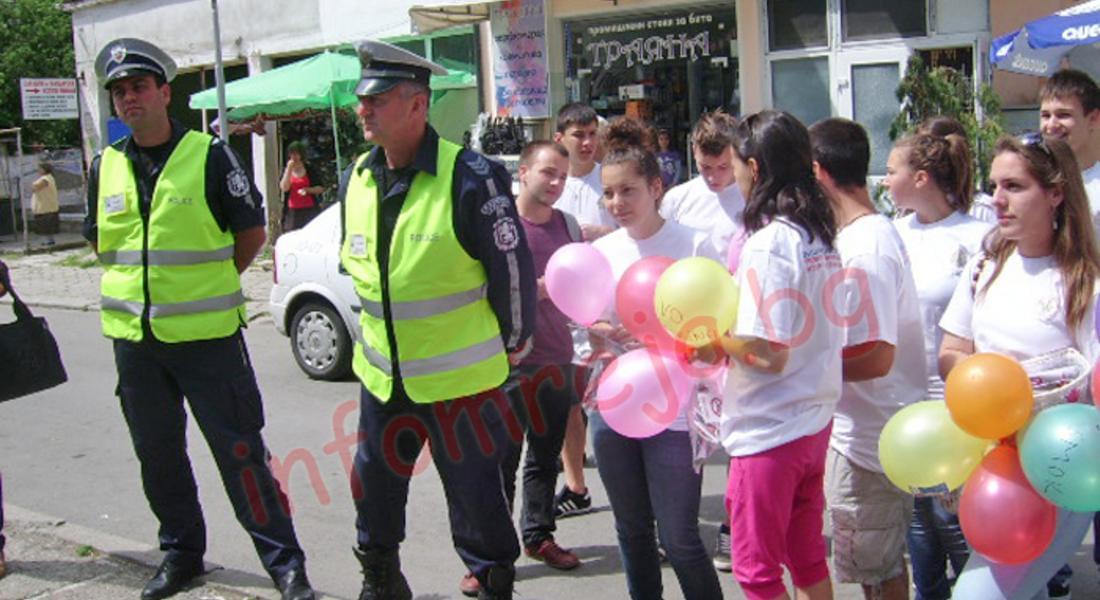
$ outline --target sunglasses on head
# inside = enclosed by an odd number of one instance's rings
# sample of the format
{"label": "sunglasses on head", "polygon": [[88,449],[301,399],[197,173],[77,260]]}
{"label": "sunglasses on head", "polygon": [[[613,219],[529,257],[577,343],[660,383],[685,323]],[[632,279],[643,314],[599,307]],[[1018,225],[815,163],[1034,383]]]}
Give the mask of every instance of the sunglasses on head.
{"label": "sunglasses on head", "polygon": [[1046,155],[1053,160],[1054,158],[1053,154],[1040,132],[1032,131],[1020,135],[1017,139],[1024,147],[1036,147]]}

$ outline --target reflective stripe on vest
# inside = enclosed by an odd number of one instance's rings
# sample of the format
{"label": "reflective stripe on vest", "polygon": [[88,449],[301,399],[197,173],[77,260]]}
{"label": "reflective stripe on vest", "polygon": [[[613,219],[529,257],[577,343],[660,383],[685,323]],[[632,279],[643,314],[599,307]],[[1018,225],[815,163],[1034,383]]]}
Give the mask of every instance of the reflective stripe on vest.
{"label": "reflective stripe on vest", "polygon": [[[148,265],[189,265],[233,259],[235,250],[233,246],[229,246],[217,250],[207,251],[188,251],[148,250]],[[132,251],[111,251],[100,253],[99,258],[100,263],[106,265],[126,265],[139,266],[143,264],[141,249]]]}
{"label": "reflective stripe on vest", "polygon": [[[379,197],[369,169],[361,169],[365,156],[354,169],[344,201],[345,234],[340,256],[354,283],[362,305],[360,316],[363,338],[357,347],[352,366],[366,388],[384,403],[390,399],[395,371],[399,372],[407,395],[415,402],[433,402],[471,395],[499,386],[507,376],[508,364],[498,322],[486,298],[487,282],[483,266],[465,252],[454,231],[452,189],[455,163],[462,148],[440,139],[436,175],[417,172],[406,195],[393,232],[386,275],[380,272],[377,241]],[[384,305],[387,304],[396,346],[396,359],[390,346]],[[387,279],[388,298],[382,298],[383,276]]]}
{"label": "reflective stripe on vest", "polygon": [[206,160],[213,138],[194,131],[184,134],[158,176],[146,219],[141,216],[140,197],[131,163],[123,153],[112,147],[103,152],[99,169],[97,211],[97,247],[104,270],[101,286],[101,319],[106,336],[137,341],[143,338],[142,316],[147,314],[151,331],[158,340],[170,343],[219,338],[232,335],[245,320],[244,299],[234,261],[234,236],[220,228],[210,211],[206,198]]}
{"label": "reflective stripe on vest", "polygon": [[[469,290],[430,300],[413,301],[396,303],[391,301],[391,317],[395,320],[408,320],[424,318],[452,311],[486,298],[487,285],[476,289]],[[360,297],[362,310],[376,319],[384,319],[383,307],[381,303]]]}

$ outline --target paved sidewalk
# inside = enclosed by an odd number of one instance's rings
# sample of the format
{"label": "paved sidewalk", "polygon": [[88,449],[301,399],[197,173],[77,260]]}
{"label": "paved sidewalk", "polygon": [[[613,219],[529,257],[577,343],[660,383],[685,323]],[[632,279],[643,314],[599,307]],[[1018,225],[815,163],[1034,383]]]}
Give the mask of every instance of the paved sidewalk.
{"label": "paved sidewalk", "polygon": [[[99,284],[102,271],[88,245],[76,234],[63,234],[58,236],[58,244],[50,249],[32,247],[32,254],[24,254],[23,240],[11,241],[10,235],[0,239],[0,258],[9,266],[13,284],[25,302],[34,306],[83,310],[99,310]],[[249,320],[254,321],[269,315],[267,306],[272,284],[272,260],[258,258],[242,277],[242,285],[247,301]],[[0,304],[10,304],[10,297],[0,298]],[[1,315],[0,322],[5,322]]]}
{"label": "paved sidewalk", "polygon": [[[122,598],[138,598],[145,583],[155,572],[149,564],[156,564],[151,549],[135,547],[132,543],[97,532],[12,507],[3,530],[7,538],[6,553],[9,573],[0,583],[0,600],[34,600],[48,598],[54,600],[116,600]],[[210,581],[224,576],[224,572],[207,562],[207,569],[213,569],[194,587],[173,597],[182,600],[243,600],[276,598],[277,594],[273,587],[265,590]]]}

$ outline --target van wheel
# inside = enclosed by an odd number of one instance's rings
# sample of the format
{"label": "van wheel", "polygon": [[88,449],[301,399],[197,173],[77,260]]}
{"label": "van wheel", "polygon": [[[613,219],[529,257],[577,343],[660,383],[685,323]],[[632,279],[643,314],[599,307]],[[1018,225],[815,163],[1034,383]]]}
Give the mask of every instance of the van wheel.
{"label": "van wheel", "polygon": [[301,307],[293,316],[290,326],[292,352],[299,366],[310,378],[324,380],[338,380],[346,376],[350,371],[353,346],[346,326],[339,314],[328,303],[310,302]]}

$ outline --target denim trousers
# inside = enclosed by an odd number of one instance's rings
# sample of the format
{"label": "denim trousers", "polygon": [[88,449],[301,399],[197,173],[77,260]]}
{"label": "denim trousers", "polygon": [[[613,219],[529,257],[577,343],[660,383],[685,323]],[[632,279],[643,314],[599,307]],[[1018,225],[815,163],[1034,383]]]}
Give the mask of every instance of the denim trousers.
{"label": "denim trousers", "polygon": [[[574,366],[570,364],[529,366],[523,365],[513,371],[514,385],[510,386],[509,397],[514,412],[522,425],[527,443],[522,475],[523,495],[520,517],[520,526],[523,544],[528,547],[536,547],[545,540],[552,539],[555,528],[554,501],[558,471],[558,457],[562,448],[570,410],[575,403]],[[522,437],[506,451],[502,464],[504,490],[511,507],[515,504],[517,471],[522,454]]]}
{"label": "denim trousers", "polygon": [[687,431],[665,431],[649,438],[635,439],[622,436],[610,428],[595,410],[589,418],[597,466],[612,508],[618,541],[630,597],[634,600],[661,600],[663,593],[656,535],[659,531],[661,543],[676,574],[684,597],[688,600],[721,599],[722,595],[717,575],[699,532],[699,515],[702,475],[693,469],[691,442]]}
{"label": "denim trousers", "polygon": [[947,561],[956,576],[961,573],[969,556],[969,548],[961,529],[958,516],[947,511],[938,498],[925,496],[915,498],[913,514],[906,540],[911,562],[913,579],[916,590],[915,600],[946,600],[950,598],[953,579],[947,577]]}
{"label": "denim trousers", "polygon": [[519,545],[504,493],[501,472],[503,454],[518,436],[519,428],[504,391],[497,388],[477,395],[430,403],[415,403],[408,397],[399,380],[395,380],[391,396],[385,403],[361,386],[359,438],[351,484],[357,515],[356,524],[358,545],[365,549],[396,550],[405,538],[408,495],[418,456],[425,442],[430,441],[431,456],[444,488],[454,547],[468,569],[483,583],[490,568],[497,566],[511,571],[519,554]]}
{"label": "denim trousers", "polygon": [[118,395],[140,465],[143,487],[149,504],[159,522],[159,541],[168,561],[177,562],[201,560],[206,548],[206,529],[191,465],[187,452],[185,397],[193,416],[211,450],[239,524],[247,531],[267,572],[276,579],[290,569],[303,567],[305,558],[297,540],[286,497],[268,465],[268,452],[260,433],[264,423],[262,401],[244,339],[240,331],[226,338],[178,343],[161,343],[147,333],[143,342],[114,339],[114,350],[119,379]]}

